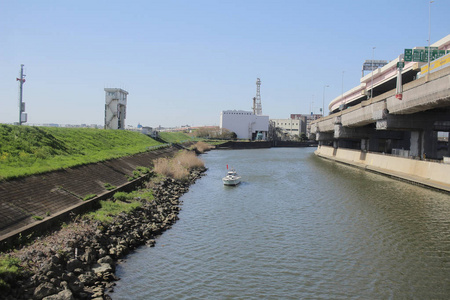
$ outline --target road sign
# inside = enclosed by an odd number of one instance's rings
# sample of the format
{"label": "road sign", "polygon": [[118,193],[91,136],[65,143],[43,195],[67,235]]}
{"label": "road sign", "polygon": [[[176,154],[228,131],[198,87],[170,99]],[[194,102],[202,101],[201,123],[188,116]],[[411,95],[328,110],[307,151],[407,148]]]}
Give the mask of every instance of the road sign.
{"label": "road sign", "polygon": [[[428,47],[425,48],[427,49],[405,49],[404,54],[404,61],[423,62],[427,62],[428,60]],[[431,47],[430,57],[430,61],[437,59],[445,55],[447,54],[445,53],[450,53],[450,51],[442,50],[438,50],[437,47]]]}
{"label": "road sign", "polygon": [[397,62],[397,68],[403,68],[405,64],[404,62]]}
{"label": "road sign", "polygon": [[412,49],[405,49],[404,52],[404,60],[407,61],[412,61],[412,57],[413,51]]}

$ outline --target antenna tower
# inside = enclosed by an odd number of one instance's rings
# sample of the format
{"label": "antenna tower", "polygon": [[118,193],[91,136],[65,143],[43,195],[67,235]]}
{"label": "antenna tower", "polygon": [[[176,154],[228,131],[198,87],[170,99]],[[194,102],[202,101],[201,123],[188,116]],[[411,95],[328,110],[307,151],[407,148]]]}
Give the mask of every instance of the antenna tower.
{"label": "antenna tower", "polygon": [[260,78],[257,78],[256,85],[257,85],[256,96],[256,100],[254,106],[254,113],[257,115],[262,115],[262,108],[261,101],[260,88],[261,82]]}
{"label": "antenna tower", "polygon": [[25,112],[25,104],[23,101],[23,84],[25,81],[25,76],[23,73],[23,69],[24,65],[22,63],[21,66],[20,78],[15,78],[17,79],[15,80],[20,82],[19,89],[19,120],[18,125],[20,125],[23,123],[27,122],[27,114],[23,112]]}

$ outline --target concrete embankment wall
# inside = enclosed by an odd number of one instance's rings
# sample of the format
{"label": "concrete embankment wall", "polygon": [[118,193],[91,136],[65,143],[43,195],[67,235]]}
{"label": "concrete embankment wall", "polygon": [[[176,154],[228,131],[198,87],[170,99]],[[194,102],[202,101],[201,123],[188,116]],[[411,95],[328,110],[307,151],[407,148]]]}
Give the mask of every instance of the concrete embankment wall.
{"label": "concrete embankment wall", "polygon": [[[72,213],[78,213],[92,206],[96,201],[108,197],[119,189],[124,190],[139,183],[139,178],[130,182],[130,177],[134,176],[133,172],[139,167],[151,167],[155,158],[171,156],[179,150],[176,146],[165,148],[111,160],[33,176],[0,182],[0,244],[20,234],[24,236],[32,232],[37,232],[44,229],[53,223],[62,219]],[[88,195],[97,195],[95,199],[82,201]],[[108,191],[106,183],[118,188],[113,191]]]}
{"label": "concrete embankment wall", "polygon": [[416,183],[443,191],[450,192],[450,164],[405,158],[377,153],[370,153],[357,150],[345,149],[340,148],[336,149],[332,147],[324,146],[319,146],[315,152],[315,154],[321,157],[375,172],[398,178],[404,180]]}
{"label": "concrete embankment wall", "polygon": [[239,142],[229,141],[222,144],[216,146],[216,149],[252,149],[269,148],[272,146],[271,142],[266,141],[246,142]]}
{"label": "concrete embankment wall", "polygon": [[317,142],[313,141],[304,142],[286,141],[253,141],[249,142],[235,141],[229,141],[222,144],[216,146],[216,149],[258,149],[262,148],[281,147],[306,147],[317,146]]}

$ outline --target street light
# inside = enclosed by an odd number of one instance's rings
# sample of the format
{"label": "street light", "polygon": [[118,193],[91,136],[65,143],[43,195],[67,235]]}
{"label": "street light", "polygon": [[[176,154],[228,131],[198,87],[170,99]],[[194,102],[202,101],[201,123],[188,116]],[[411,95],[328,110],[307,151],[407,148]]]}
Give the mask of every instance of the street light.
{"label": "street light", "polygon": [[373,52],[372,59],[372,64],[371,68],[372,70],[371,85],[371,100],[373,97],[373,77],[374,71],[373,67],[374,57],[374,51],[376,47],[372,47]]}
{"label": "street light", "polygon": [[341,102],[340,109],[342,106],[342,109],[339,110],[342,110],[343,108],[344,104],[343,103],[344,87],[344,75],[345,71],[342,71],[342,91]]}
{"label": "street light", "polygon": [[325,116],[324,105],[324,101],[325,95],[324,97],[325,93],[325,88],[329,87],[329,85],[324,85],[323,90],[323,98],[322,113],[323,117]]}
{"label": "street light", "polygon": [[431,51],[430,47],[431,33],[431,3],[435,2],[434,1],[430,1],[429,4],[429,24],[428,41],[428,66],[427,77],[430,73],[430,57]]}

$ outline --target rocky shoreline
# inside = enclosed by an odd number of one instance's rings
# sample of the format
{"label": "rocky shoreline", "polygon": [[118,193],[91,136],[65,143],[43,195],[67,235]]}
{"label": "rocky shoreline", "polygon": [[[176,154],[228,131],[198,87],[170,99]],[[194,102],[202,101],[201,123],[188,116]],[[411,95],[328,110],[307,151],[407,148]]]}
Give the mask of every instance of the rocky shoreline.
{"label": "rocky shoreline", "polygon": [[181,181],[167,178],[152,187],[154,201],[142,200],[142,206],[127,214],[123,213],[115,217],[112,223],[103,223],[75,217],[71,223],[48,235],[40,238],[31,245],[10,253],[10,256],[18,258],[29,271],[23,278],[10,280],[11,289],[5,294],[0,294],[0,298],[9,300],[16,299],[43,299],[47,300],[56,299],[66,300],[73,299],[110,299],[107,292],[112,290],[117,278],[114,273],[116,265],[122,257],[137,247],[146,244],[152,247],[155,243],[155,238],[174,224],[178,218],[178,214],[180,210],[180,197],[189,190],[189,186],[202,176],[206,168],[192,170],[187,180]]}

